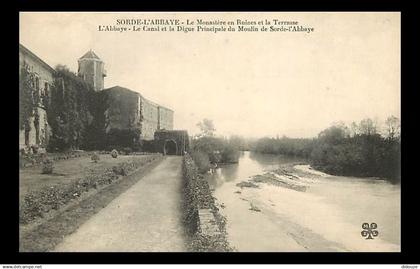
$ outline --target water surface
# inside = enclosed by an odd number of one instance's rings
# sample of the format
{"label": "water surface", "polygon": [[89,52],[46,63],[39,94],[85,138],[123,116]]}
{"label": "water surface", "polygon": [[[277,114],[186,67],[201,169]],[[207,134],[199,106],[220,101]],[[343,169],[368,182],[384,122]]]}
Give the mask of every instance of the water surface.
{"label": "water surface", "polygon": [[[382,251],[400,251],[400,186],[391,184],[385,181],[369,178],[345,177],[333,176],[311,170],[308,165],[296,165],[303,160],[283,156],[243,152],[238,164],[226,165],[216,170],[214,174],[208,176],[209,184],[215,189],[214,195],[222,206],[222,212],[227,218],[227,230],[230,243],[239,251]],[[240,182],[249,180],[253,175],[260,175],[277,169],[281,167],[295,167],[292,173],[298,176],[297,182],[308,187],[304,192],[264,183],[258,183],[259,188],[240,188],[235,185]],[[379,235],[373,239],[369,240],[361,236],[362,226],[364,222],[370,223],[377,222]],[[253,207],[261,211],[249,210]]]}

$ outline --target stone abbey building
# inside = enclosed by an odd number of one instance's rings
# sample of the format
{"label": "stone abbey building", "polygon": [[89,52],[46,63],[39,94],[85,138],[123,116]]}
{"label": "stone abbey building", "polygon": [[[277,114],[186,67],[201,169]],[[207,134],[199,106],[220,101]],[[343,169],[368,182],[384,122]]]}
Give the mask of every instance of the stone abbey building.
{"label": "stone abbey building", "polygon": [[109,108],[105,111],[106,125],[106,133],[114,129],[120,130],[137,129],[141,130],[139,140],[154,140],[154,131],[163,129],[166,130],[173,130],[173,112],[172,110],[157,104],[147,99],[137,92],[123,87],[117,86],[106,89],[104,89],[104,77],[106,77],[106,72],[104,68],[104,63],[91,49],[78,60],[78,76],[93,86],[94,90],[98,92],[103,91],[109,98]]}
{"label": "stone abbey building", "polygon": [[[109,97],[107,107],[104,113],[105,119],[105,132],[108,133],[117,130],[138,130],[139,135],[138,141],[150,141],[154,140],[156,131],[169,131],[173,130],[173,124],[174,112],[170,109],[155,103],[147,99],[138,92],[119,86],[104,89],[104,79],[106,76],[105,64],[91,49],[78,60],[78,70],[77,75],[92,86],[93,90],[97,92],[102,92]],[[19,49],[19,60],[20,76],[24,67],[30,73],[35,93],[45,98],[49,98],[49,90],[54,81],[55,70],[24,46],[20,44]],[[29,147],[35,145],[46,149],[48,143],[48,139],[51,134],[51,129],[48,124],[46,108],[39,102],[34,108],[37,112],[34,117],[30,118],[30,123],[28,128],[20,128],[19,135],[19,142],[20,148]]]}

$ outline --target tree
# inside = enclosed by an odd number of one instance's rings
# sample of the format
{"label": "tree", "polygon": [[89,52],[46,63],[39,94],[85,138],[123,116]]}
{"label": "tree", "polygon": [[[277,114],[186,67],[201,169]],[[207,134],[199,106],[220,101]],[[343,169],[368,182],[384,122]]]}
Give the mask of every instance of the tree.
{"label": "tree", "polygon": [[342,126],[337,125],[333,125],[319,133],[318,138],[322,141],[328,144],[338,144],[342,142],[347,136],[347,129],[346,129]]}
{"label": "tree", "polygon": [[89,111],[89,102],[92,98],[94,92],[91,86],[71,72],[64,66],[57,66],[56,73],[54,79],[54,83],[51,89],[51,103],[48,107],[47,114],[51,128],[52,134],[49,145],[50,150],[63,150],[84,148],[86,144],[86,138],[90,137],[86,130],[93,131],[88,128],[92,121],[92,115]]}
{"label": "tree", "polygon": [[21,130],[30,131],[30,120],[33,115],[34,117],[34,110],[35,112],[34,105],[35,107],[34,100],[34,84],[33,86],[34,80],[33,75],[28,69],[28,65],[24,64],[20,71],[19,88],[19,126]]}
{"label": "tree", "polygon": [[368,136],[373,135],[378,133],[378,125],[376,122],[369,118],[366,118],[361,121],[359,125],[359,130],[361,134],[366,135]]}
{"label": "tree", "polygon": [[352,122],[350,126],[350,136],[352,136],[353,137],[358,135],[359,133],[359,127],[357,123],[356,122]]}
{"label": "tree", "polygon": [[216,130],[214,126],[213,121],[208,119],[203,119],[202,122],[197,123],[197,126],[200,128],[201,132],[199,136],[201,137],[206,136],[210,137],[214,137],[214,133]]}
{"label": "tree", "polygon": [[396,138],[400,135],[400,121],[397,117],[393,116],[391,116],[387,118],[385,122],[386,128],[386,135],[390,140],[394,140]]}

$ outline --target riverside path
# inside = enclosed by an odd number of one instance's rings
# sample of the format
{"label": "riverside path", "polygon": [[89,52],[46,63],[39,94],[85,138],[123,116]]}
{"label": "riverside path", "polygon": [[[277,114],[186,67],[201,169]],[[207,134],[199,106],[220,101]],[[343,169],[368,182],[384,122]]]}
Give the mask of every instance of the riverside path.
{"label": "riverside path", "polygon": [[178,156],[167,156],[162,162],[125,192],[115,199],[104,208],[79,227],[74,233],[66,237],[61,243],[57,245],[53,252],[146,252],[186,251],[186,246],[182,222],[181,204],[182,200],[182,173],[181,169],[182,157]]}

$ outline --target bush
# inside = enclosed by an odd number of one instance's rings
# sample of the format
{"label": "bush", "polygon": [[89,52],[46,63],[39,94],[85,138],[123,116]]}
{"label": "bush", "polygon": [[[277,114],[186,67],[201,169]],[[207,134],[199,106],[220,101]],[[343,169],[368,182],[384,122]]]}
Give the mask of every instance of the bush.
{"label": "bush", "polygon": [[127,155],[131,154],[133,150],[129,147],[125,147],[123,150],[124,154]]}
{"label": "bush", "polygon": [[127,170],[124,166],[120,165],[121,166],[113,166],[112,170],[114,174],[118,175],[125,176],[128,174]]}
{"label": "bush", "polygon": [[238,162],[240,153],[239,152],[235,147],[229,144],[226,144],[221,153],[221,161],[224,163],[236,163]]}
{"label": "bush", "polygon": [[[208,182],[198,174],[196,165],[189,155],[185,154],[183,161],[183,177],[184,181],[183,194],[183,221],[190,240],[188,246],[191,251],[212,251],[210,252],[230,251],[234,250],[229,245],[226,234],[226,220],[218,211],[215,199],[212,195]],[[202,234],[201,229],[201,225],[199,217],[199,209],[209,209],[213,215],[217,231],[213,234]],[[203,158],[208,160],[208,155],[205,155],[201,152],[195,152],[196,156],[207,156]]]}
{"label": "bush", "polygon": [[197,166],[200,173],[204,173],[208,171],[209,170],[211,166],[210,163],[210,159],[207,153],[206,153],[199,151],[195,151],[191,153],[191,156]]}
{"label": "bush", "polygon": [[112,159],[113,158],[117,158],[118,156],[118,151],[115,149],[114,148],[111,152]]}
{"label": "bush", "polygon": [[53,161],[46,157],[42,162],[42,174],[51,174],[53,171]]}
{"label": "bush", "polygon": [[95,153],[93,153],[92,157],[91,155],[91,160],[96,163],[100,160],[100,158],[99,154]]}
{"label": "bush", "polygon": [[33,154],[37,154],[39,149],[39,146],[37,145],[33,145],[31,146],[32,152]]}

